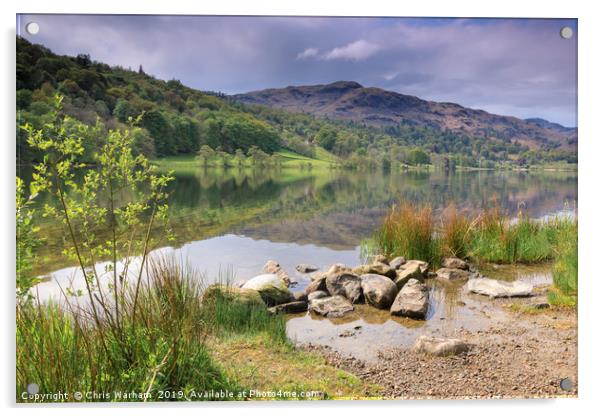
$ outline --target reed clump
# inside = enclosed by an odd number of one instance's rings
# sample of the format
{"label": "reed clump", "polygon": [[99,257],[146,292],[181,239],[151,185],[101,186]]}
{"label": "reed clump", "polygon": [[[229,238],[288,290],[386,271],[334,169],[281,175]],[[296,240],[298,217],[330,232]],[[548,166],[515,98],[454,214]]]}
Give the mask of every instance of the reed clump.
{"label": "reed clump", "polygon": [[413,205],[405,202],[391,207],[370,241],[364,244],[364,249],[392,256],[401,256],[428,261],[437,267],[441,258],[453,256],[479,262],[504,263],[534,263],[554,260],[557,256],[560,248],[567,240],[577,235],[577,221],[569,218],[533,219],[523,212],[519,212],[517,217],[513,218],[505,214],[497,207],[470,214],[460,212],[453,204],[444,209],[435,221],[432,207],[427,205]]}

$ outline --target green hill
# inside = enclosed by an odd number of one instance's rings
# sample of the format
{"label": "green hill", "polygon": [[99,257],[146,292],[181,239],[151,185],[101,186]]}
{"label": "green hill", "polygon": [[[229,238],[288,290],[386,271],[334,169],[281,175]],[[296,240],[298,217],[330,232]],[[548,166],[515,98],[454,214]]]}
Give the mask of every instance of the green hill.
{"label": "green hill", "polygon": [[[126,128],[132,119],[139,119],[133,131],[137,151],[153,159],[169,157],[190,161],[201,150],[213,152],[223,161],[235,156],[239,167],[242,156],[290,166],[327,166],[334,162],[349,168],[378,167],[392,168],[407,165],[437,164],[446,168],[456,166],[485,167],[565,162],[576,163],[577,153],[551,144],[534,149],[508,137],[494,138],[403,122],[378,127],[361,121],[331,118],[267,107],[263,105],[245,104],[233,97],[219,93],[189,88],[177,80],[164,81],[145,73],[142,67],[135,71],[94,61],[89,55],[62,56],[17,36],[17,124],[29,123],[38,128],[51,121],[51,112],[55,94],[64,96],[63,111],[74,119],[69,128],[77,128],[77,124],[94,125],[99,119],[104,129]],[[17,129],[17,162],[25,164],[42,157],[27,146],[24,131]],[[101,133],[98,137],[85,137],[86,154],[90,156],[103,138]]]}

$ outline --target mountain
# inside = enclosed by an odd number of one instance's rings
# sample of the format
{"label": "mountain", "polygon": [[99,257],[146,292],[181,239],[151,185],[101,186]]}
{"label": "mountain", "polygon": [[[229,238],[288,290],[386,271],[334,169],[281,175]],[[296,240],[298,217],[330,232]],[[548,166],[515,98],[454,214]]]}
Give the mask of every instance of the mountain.
{"label": "mountain", "polygon": [[428,101],[417,97],[373,87],[365,87],[354,81],[339,81],[330,84],[267,89],[234,95],[233,98],[244,104],[260,105],[295,113],[306,113],[317,117],[342,120],[378,127],[384,127],[402,124],[427,127],[443,131],[448,130],[474,137],[496,138],[506,141],[516,141],[533,149],[540,147],[570,149],[575,147],[577,142],[576,130],[540,119],[523,120],[516,117],[496,115],[482,110],[467,108],[457,104]]}
{"label": "mountain", "polygon": [[[218,153],[260,155],[259,150],[269,155],[295,153],[306,158],[319,158],[325,154],[351,169],[412,165],[429,163],[472,167],[521,166],[561,162],[576,163],[576,129],[568,129],[539,119],[526,121],[515,118],[498,116],[448,103],[434,103],[410,96],[375,88],[366,88],[355,82],[341,81],[332,84],[267,90],[234,96],[191,88],[174,79],[162,80],[146,73],[142,67],[135,71],[121,67],[112,67],[85,54],[70,56],[57,55],[47,48],[17,36],[16,55],[16,100],[18,125],[29,124],[37,129],[53,122],[54,95],[62,95],[62,111],[73,119],[69,122],[94,126],[99,118],[104,130],[129,128],[129,118],[140,120],[131,131],[135,138],[134,151],[152,158],[194,154],[208,147]],[[29,146],[25,130],[17,128],[17,162],[26,165],[44,156]],[[83,139],[85,161],[89,161],[103,141],[94,135]]]}
{"label": "mountain", "polygon": [[577,131],[577,129],[573,127],[566,127],[557,123],[551,122],[541,118],[528,118],[524,120],[531,124],[533,124],[543,128],[554,130],[562,133],[571,134],[575,134]]}

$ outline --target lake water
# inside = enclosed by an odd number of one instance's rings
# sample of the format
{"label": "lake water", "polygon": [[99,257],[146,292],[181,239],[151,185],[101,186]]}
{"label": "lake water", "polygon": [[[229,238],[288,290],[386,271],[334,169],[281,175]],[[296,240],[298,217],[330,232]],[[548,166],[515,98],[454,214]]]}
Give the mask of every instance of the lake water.
{"label": "lake water", "polygon": [[[361,263],[359,244],[372,233],[388,207],[399,200],[433,204],[436,214],[452,201],[461,210],[476,210],[496,204],[513,216],[520,207],[535,218],[575,209],[577,197],[577,173],[563,172],[532,173],[518,172],[460,172],[447,175],[442,172],[411,172],[386,174],[381,172],[352,172],[327,170],[305,171],[294,169],[259,171],[178,169],[171,185],[170,210],[176,241],[154,253],[169,253],[202,273],[208,283],[226,276],[234,280],[245,280],[258,274],[267,260],[276,260],[303,287],[308,278],[296,272],[295,265],[308,262],[324,269],[335,262],[354,266]],[[38,250],[35,267],[38,274],[47,276],[47,280],[36,288],[42,298],[57,297],[65,287],[84,288],[77,269],[59,254],[64,247],[60,224],[45,222],[41,228],[46,241]]]}

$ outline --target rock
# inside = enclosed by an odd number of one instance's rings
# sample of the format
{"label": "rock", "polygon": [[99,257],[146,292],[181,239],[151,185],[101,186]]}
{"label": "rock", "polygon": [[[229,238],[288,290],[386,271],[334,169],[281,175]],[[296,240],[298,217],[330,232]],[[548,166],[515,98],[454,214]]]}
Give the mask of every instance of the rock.
{"label": "rock", "polygon": [[442,265],[444,268],[453,269],[469,270],[469,264],[463,260],[458,258],[453,257],[449,257],[444,259]]}
{"label": "rock", "polygon": [[349,272],[343,272],[341,273],[329,273],[326,278],[326,288],[330,295],[334,296],[338,295],[343,296],[353,303],[359,303],[362,299],[361,279],[356,275]]}
{"label": "rock", "polygon": [[299,313],[307,311],[308,307],[308,301],[294,301],[292,302],[286,303],[278,305],[268,308],[268,311],[273,314],[282,313]]}
{"label": "rock", "polygon": [[298,264],[296,267],[296,269],[298,272],[306,274],[306,273],[310,273],[314,272],[318,270],[318,267],[316,266],[311,265],[303,263],[302,264]]}
{"label": "rock", "polygon": [[244,280],[241,279],[234,281],[232,284],[233,287],[242,288],[242,287],[246,282],[248,280]]}
{"label": "rock", "polygon": [[375,263],[380,263],[388,265],[389,263],[386,256],[380,254],[374,256],[372,262]]}
{"label": "rock", "polygon": [[342,296],[338,295],[334,296],[316,299],[312,300],[309,304],[309,310],[326,317],[333,318],[340,317],[354,310],[353,305],[347,299]]}
{"label": "rock", "polygon": [[323,275],[321,278],[314,280],[306,287],[305,292],[305,293],[309,295],[311,293],[315,291],[328,291],[326,287],[326,275]]}
{"label": "rock", "polygon": [[243,289],[238,287],[219,284],[213,284],[205,289],[202,296],[202,302],[205,303],[213,301],[219,296],[226,300],[239,302],[250,305],[255,305],[265,307],[265,304],[259,292],[253,289]]}
{"label": "rock", "polygon": [[391,307],[390,311],[392,315],[400,316],[404,316],[417,319],[425,319],[428,307],[428,288],[418,280],[414,279],[410,279],[398,293]]}
{"label": "rock", "polygon": [[382,263],[374,263],[370,265],[362,265],[357,267],[353,269],[353,273],[358,275],[371,274],[377,274],[386,276],[392,279],[396,277],[396,270],[387,265]]}
{"label": "rock", "polygon": [[407,282],[411,279],[415,279],[421,282],[424,282],[424,277],[419,265],[416,264],[412,266],[404,269],[399,269],[396,273],[396,277],[394,281],[398,289],[401,290]]}
{"label": "rock", "polygon": [[380,309],[388,309],[393,302],[398,292],[396,284],[390,279],[388,277],[376,274],[366,274],[361,276],[361,286],[366,302]]}
{"label": "rock", "polygon": [[404,263],[404,264],[400,266],[400,269],[404,269],[413,267],[417,264],[420,268],[422,273],[425,274],[428,270],[429,266],[428,262],[423,261],[419,260],[409,260]]}
{"label": "rock", "polygon": [[308,296],[306,292],[302,291],[297,291],[299,292],[294,292],[292,296],[293,301],[306,301],[307,303],[308,297]]}
{"label": "rock", "polygon": [[546,302],[535,302],[529,305],[532,308],[540,310],[542,309],[546,309],[550,308],[550,304]]}
{"label": "rock", "polygon": [[445,268],[445,267],[437,270],[436,274],[438,278],[453,281],[457,280],[468,279],[470,275],[468,271],[456,268]]}
{"label": "rock", "polygon": [[258,291],[264,301],[268,306],[272,306],[284,303],[289,302],[291,298],[291,294],[288,289],[286,283],[281,278],[274,274],[262,274],[251,279],[243,285],[243,289],[253,289]]}
{"label": "rock", "polygon": [[318,299],[327,297],[330,295],[325,291],[319,290],[311,292],[307,296],[308,302],[310,302],[315,299]]}
{"label": "rock", "polygon": [[423,335],[418,338],[414,345],[413,350],[416,352],[429,354],[437,356],[446,356],[459,354],[468,351],[469,347],[467,343],[459,339],[450,338],[450,339],[428,337]]}
{"label": "rock", "polygon": [[332,265],[329,269],[326,274],[330,275],[331,274],[337,274],[345,272],[352,272],[351,268],[341,263],[337,263]]}
{"label": "rock", "polygon": [[205,304],[216,301],[218,297],[224,300],[232,302],[236,302],[250,306],[255,305],[253,306],[265,307],[265,304],[259,292],[253,289],[243,289],[233,286],[228,286],[219,284],[215,284],[206,288],[203,293],[201,302]]}
{"label": "rock", "polygon": [[406,259],[403,257],[399,256],[397,257],[396,257],[389,262],[390,267],[391,267],[394,269],[398,269],[403,265],[406,263]]}
{"label": "rock", "polygon": [[532,285],[521,281],[508,282],[487,278],[470,279],[466,285],[467,289],[471,292],[492,297],[492,298],[505,297],[527,297],[532,295],[533,287]]}
{"label": "rock", "polygon": [[310,274],[310,278],[313,282],[313,280],[317,280],[321,278],[326,276],[327,274],[327,273],[322,271],[318,271]]}
{"label": "rock", "polygon": [[263,267],[261,272],[265,274],[274,274],[284,281],[287,287],[290,285],[290,279],[288,275],[275,260],[268,260]]}

